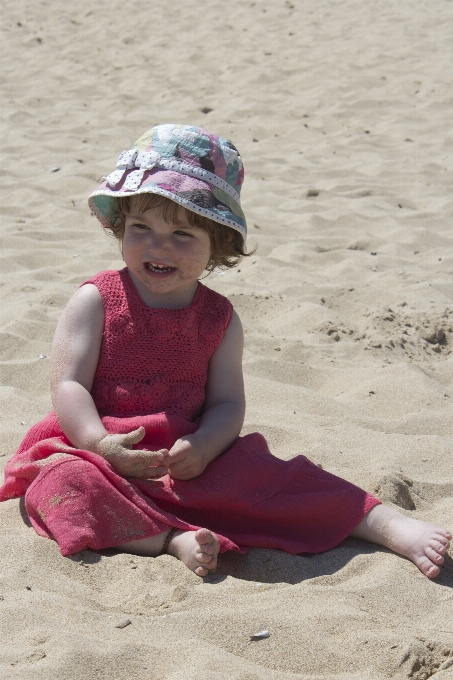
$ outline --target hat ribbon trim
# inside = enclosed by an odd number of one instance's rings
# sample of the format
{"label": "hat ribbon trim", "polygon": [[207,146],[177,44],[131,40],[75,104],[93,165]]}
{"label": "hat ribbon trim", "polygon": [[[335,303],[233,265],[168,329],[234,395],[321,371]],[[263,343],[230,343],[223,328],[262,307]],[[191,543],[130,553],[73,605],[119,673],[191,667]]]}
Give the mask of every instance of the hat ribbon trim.
{"label": "hat ribbon trim", "polygon": [[220,177],[200,167],[194,166],[180,161],[161,158],[159,154],[155,151],[141,152],[135,149],[123,151],[119,157],[116,165],[117,169],[104,178],[111,188],[115,188],[121,181],[125,172],[134,168],[139,168],[128,175],[123,188],[127,191],[133,191],[138,189],[143,180],[145,172],[154,168],[160,168],[174,171],[191,176],[210,183],[219,188],[236,200],[240,205],[240,200],[239,193],[234,190],[233,187]]}

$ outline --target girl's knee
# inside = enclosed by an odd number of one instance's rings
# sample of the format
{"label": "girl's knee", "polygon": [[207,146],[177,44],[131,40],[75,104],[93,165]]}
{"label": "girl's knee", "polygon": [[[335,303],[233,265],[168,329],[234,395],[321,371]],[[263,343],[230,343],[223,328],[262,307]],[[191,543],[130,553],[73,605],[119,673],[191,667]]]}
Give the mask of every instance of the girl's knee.
{"label": "girl's knee", "polygon": [[28,513],[32,508],[42,507],[43,504],[53,508],[64,501],[70,501],[81,495],[86,495],[93,483],[93,476],[96,476],[96,468],[92,463],[72,455],[70,460],[58,461],[44,467],[39,475],[29,487],[25,495],[25,504]]}

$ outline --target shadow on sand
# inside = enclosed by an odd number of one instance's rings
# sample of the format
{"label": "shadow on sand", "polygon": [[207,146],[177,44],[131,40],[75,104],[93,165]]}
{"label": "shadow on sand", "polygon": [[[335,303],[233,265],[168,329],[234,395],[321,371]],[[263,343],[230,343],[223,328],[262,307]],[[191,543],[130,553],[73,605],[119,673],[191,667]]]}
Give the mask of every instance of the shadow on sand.
{"label": "shadow on sand", "polygon": [[[205,577],[204,582],[212,584],[221,583],[228,575],[241,580],[265,583],[283,583],[294,584],[319,577],[334,576],[336,581],[344,579],[337,573],[348,565],[355,557],[390,551],[380,546],[368,543],[359,539],[348,538],[337,547],[324,553],[308,555],[291,555],[279,550],[251,548],[246,555],[230,552],[220,555],[216,573]],[[94,564],[106,558],[116,555],[119,551],[108,549],[98,551],[87,549],[67,557],[72,561],[87,564]],[[434,582],[453,589],[453,559],[447,554],[441,572]],[[25,508],[24,498],[22,497],[19,505],[22,519],[27,526],[32,527]],[[343,577],[349,579],[349,573]]]}
{"label": "shadow on sand", "polygon": [[[343,580],[338,572],[348,565],[354,558],[379,553],[391,553],[387,549],[356,539],[348,538],[337,547],[324,553],[309,555],[290,555],[278,550],[252,548],[246,555],[240,555],[236,553],[227,553],[220,555],[217,573],[205,578],[206,582],[214,583],[222,581],[229,575],[239,579],[265,583],[281,583],[296,584],[308,579],[337,575],[334,581]],[[433,582],[453,589],[453,559],[447,554],[440,574]],[[363,561],[363,569],[369,569],[369,561]],[[348,579],[351,575],[349,571],[343,577]]]}

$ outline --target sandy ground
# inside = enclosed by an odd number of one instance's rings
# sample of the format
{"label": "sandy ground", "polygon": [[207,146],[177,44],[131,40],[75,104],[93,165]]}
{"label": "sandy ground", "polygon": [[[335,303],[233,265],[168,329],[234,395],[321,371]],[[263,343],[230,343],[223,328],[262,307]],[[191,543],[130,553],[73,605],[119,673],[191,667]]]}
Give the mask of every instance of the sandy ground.
{"label": "sandy ground", "polygon": [[[174,122],[199,125],[233,140],[240,150],[247,170],[243,201],[250,228],[249,246],[257,252],[236,270],[208,278],[208,284],[229,297],[242,317],[246,332],[245,369],[248,403],[244,432],[259,430],[267,436],[275,454],[286,459],[302,452],[329,470],[365,487],[409,515],[453,527],[452,407],[453,377],[452,94],[453,3],[446,0],[384,0],[380,3],[346,0],[183,1],[121,2],[2,1],[1,69],[3,85],[0,149],[2,153],[1,348],[1,468],[15,450],[26,429],[49,411],[48,357],[55,324],[66,301],[79,284],[98,271],[122,266],[116,243],[106,237],[87,209],[86,197],[103,175],[112,170],[119,152],[155,123]],[[0,676],[6,680],[136,679],[141,680],[357,680],[453,678],[453,552],[435,583],[423,577],[412,564],[384,550],[351,538],[327,554],[293,557],[277,551],[251,550],[247,556],[223,556],[217,575],[201,580],[170,556],[151,559],[86,551],[64,559],[55,544],[35,535],[19,499],[0,505]],[[249,635],[265,628],[271,637],[251,643]],[[114,627],[129,618],[130,626]]]}

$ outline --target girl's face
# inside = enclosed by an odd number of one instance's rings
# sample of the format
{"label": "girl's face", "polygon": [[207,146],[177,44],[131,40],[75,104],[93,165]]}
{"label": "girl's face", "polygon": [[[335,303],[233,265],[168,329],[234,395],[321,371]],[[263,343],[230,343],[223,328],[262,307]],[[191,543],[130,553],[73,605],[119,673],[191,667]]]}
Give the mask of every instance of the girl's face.
{"label": "girl's face", "polygon": [[207,232],[197,227],[190,226],[181,211],[180,225],[165,222],[157,209],[151,209],[143,213],[134,212],[134,202],[132,201],[131,212],[126,216],[123,243],[123,256],[133,280],[143,301],[150,307],[175,308],[189,306],[196,292],[199,278],[205,270],[211,254],[210,238]]}

